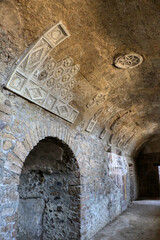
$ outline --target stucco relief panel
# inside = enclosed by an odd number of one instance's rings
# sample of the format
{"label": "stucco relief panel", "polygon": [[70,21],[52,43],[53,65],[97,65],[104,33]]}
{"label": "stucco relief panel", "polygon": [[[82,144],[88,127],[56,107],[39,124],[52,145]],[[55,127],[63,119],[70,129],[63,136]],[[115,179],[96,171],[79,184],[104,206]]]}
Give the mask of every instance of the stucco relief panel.
{"label": "stucco relief panel", "polygon": [[87,126],[86,131],[88,132],[92,132],[92,131],[94,128],[97,122],[99,117],[101,116],[105,109],[104,107],[103,107],[99,109],[90,120]]}
{"label": "stucco relief panel", "polygon": [[22,60],[16,68],[10,78],[7,84],[7,88],[29,100],[49,111],[72,123],[75,121],[79,113],[76,109],[75,109],[69,104],[73,99],[73,95],[72,90],[76,83],[76,76],[80,68],[78,64],[74,65],[73,59],[69,57],[61,61],[57,62],[51,57],[50,53],[55,47],[69,36],[69,34],[62,23],[58,23],[40,38],[40,39],[29,52]]}

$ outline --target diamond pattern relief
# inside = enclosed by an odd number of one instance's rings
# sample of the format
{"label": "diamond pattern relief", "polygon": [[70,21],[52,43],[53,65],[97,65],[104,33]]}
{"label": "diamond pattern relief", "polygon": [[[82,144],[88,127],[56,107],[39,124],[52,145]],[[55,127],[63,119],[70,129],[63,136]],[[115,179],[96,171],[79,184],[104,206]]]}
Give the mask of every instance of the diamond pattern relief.
{"label": "diamond pattern relief", "polygon": [[54,96],[50,95],[47,100],[45,105],[47,109],[52,110],[57,100]]}
{"label": "diamond pattern relief", "polygon": [[57,106],[58,111],[61,117],[62,116],[63,116],[67,118],[69,114],[69,112],[67,106],[63,105],[61,106]]}
{"label": "diamond pattern relief", "polygon": [[65,28],[62,23],[58,23],[40,38],[40,39],[19,63],[15,70],[12,74],[7,84],[7,88],[15,92],[29,100],[72,123],[76,120],[79,112],[70,105],[69,104],[74,98],[72,91],[76,83],[75,76],[79,70],[79,64],[73,65],[73,59],[69,57],[57,62],[51,57],[50,53],[52,49],[68,37],[69,37],[69,34]]}
{"label": "diamond pattern relief", "polygon": [[41,99],[42,97],[42,95],[39,89],[37,88],[30,88],[32,89],[28,89],[28,90],[30,94],[32,99],[36,100],[37,99]]}
{"label": "diamond pattern relief", "polygon": [[28,69],[33,67],[37,62],[38,64],[40,60],[43,52],[44,48],[41,48],[37,50],[31,54],[28,58],[27,65],[26,66],[26,70],[28,70]]}
{"label": "diamond pattern relief", "polygon": [[27,80],[27,78],[26,78],[17,72],[13,75],[13,76],[9,84],[10,88],[12,89],[10,90],[17,91],[19,91],[17,92],[21,91],[22,88]]}
{"label": "diamond pattern relief", "polygon": [[46,93],[44,90],[33,82],[31,81],[29,81],[29,82],[25,89],[24,90],[24,96],[28,98],[29,100],[33,100],[32,101],[41,105],[45,101]]}
{"label": "diamond pattern relief", "polygon": [[50,45],[44,40],[42,39],[43,40],[39,40],[39,41],[27,55],[19,66],[19,69],[23,71],[25,73],[29,73],[29,74],[33,72],[39,64],[46,56],[52,49]]}
{"label": "diamond pattern relief", "polygon": [[88,125],[86,129],[87,132],[91,132],[96,124],[99,117],[101,116],[105,109],[104,107],[103,107],[99,109],[90,120]]}
{"label": "diamond pattern relief", "polygon": [[78,111],[74,110],[73,110],[70,116],[71,121],[74,122],[77,117],[79,113]]}

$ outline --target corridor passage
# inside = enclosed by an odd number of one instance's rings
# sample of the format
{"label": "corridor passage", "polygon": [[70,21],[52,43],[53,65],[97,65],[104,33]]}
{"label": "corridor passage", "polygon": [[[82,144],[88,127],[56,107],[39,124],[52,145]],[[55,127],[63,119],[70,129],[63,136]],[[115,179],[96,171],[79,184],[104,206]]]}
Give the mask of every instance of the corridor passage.
{"label": "corridor passage", "polygon": [[143,200],[141,201],[137,201],[133,202],[129,208],[115,220],[111,223],[105,227],[94,236],[91,240],[160,240],[160,200]]}

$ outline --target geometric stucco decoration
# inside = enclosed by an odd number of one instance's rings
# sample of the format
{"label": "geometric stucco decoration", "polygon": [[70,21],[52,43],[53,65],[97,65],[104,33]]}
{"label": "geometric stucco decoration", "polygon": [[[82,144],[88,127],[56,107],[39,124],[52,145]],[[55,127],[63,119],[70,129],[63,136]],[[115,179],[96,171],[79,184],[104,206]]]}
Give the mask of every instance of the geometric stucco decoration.
{"label": "geometric stucco decoration", "polygon": [[138,66],[143,62],[143,58],[140,54],[134,53],[129,53],[131,54],[127,54],[119,56],[115,59],[114,63],[116,67],[121,68],[125,68],[123,69],[130,68],[134,68]]}
{"label": "geometric stucco decoration", "polygon": [[102,107],[99,109],[98,110],[93,116],[90,120],[88,124],[86,129],[84,129],[88,132],[92,132],[92,131],[95,126],[97,122],[99,117],[101,116],[105,109],[106,108]]}
{"label": "geometric stucco decoration", "polygon": [[99,93],[93,97],[87,104],[86,107],[89,108],[90,108],[96,105],[99,105],[105,102],[106,98],[106,94],[100,93]]}
{"label": "geometric stucco decoration", "polygon": [[80,68],[78,64],[73,65],[73,60],[69,57],[57,63],[50,54],[53,49],[59,44],[63,41],[70,36],[68,32],[62,23],[60,22],[55,25],[40,38],[37,42],[20,62],[16,67],[11,76],[8,82],[6,87],[10,90],[25,98],[49,111],[72,123],[75,121],[79,113],[77,110],[72,107],[69,103],[73,98],[72,89],[76,83],[75,77],[78,72]]}

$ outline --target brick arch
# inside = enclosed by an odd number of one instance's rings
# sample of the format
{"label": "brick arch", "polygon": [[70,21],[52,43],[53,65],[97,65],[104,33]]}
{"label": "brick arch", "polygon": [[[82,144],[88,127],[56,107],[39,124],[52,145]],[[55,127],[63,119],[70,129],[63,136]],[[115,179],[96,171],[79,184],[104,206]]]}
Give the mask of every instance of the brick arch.
{"label": "brick arch", "polygon": [[44,124],[42,129],[39,122],[34,123],[34,124],[30,130],[30,128],[25,130],[26,133],[22,141],[16,141],[16,143],[12,153],[9,153],[9,160],[8,167],[7,167],[10,171],[15,173],[19,175],[21,174],[21,170],[23,166],[23,164],[30,151],[42,140],[48,137],[52,137],[57,139],[67,146],[68,144],[68,147],[73,153],[77,161],[78,167],[79,165],[78,157],[77,153],[76,155],[78,146],[75,144],[74,140],[74,136],[71,132],[67,127],[62,127],[60,123],[57,123],[52,121],[49,125],[47,121],[46,120],[46,124]]}
{"label": "brick arch", "polygon": [[[13,214],[10,215],[11,220],[13,218],[14,229],[11,231],[14,233],[13,238],[11,237],[11,233],[7,232],[11,239],[15,239],[16,235],[17,227],[14,223],[18,221],[17,215],[18,211],[19,201],[19,194],[18,189],[20,182],[20,178],[24,163],[31,150],[41,141],[47,138],[54,139],[55,143],[59,144],[59,145],[64,147],[65,150],[69,152],[69,155],[75,159],[76,167],[78,169],[76,172],[77,176],[79,179],[79,185],[78,187],[79,195],[81,195],[81,173],[79,165],[77,146],[74,140],[74,132],[72,134],[70,129],[66,126],[62,127],[61,123],[58,123],[54,121],[46,121],[42,129],[42,125],[38,121],[33,123],[32,128],[30,127],[22,130],[25,132],[23,139],[16,139],[14,148],[8,153],[5,164],[5,168],[16,178],[16,182],[10,187],[10,189],[14,187],[14,195],[16,195],[16,199],[13,200],[11,206],[14,205],[14,209]],[[10,208],[9,204],[7,208]],[[81,202],[81,196],[80,199]]]}
{"label": "brick arch", "polygon": [[[18,231],[19,239],[23,239],[24,235],[29,236],[34,238],[35,234],[40,234],[46,239],[50,239],[51,236],[55,236],[56,239],[62,239],[62,236],[68,239],[74,238],[76,239],[80,239],[80,227],[81,215],[80,211],[81,201],[81,195],[80,176],[79,167],[74,154],[68,144],[56,137],[45,137],[44,139],[40,140],[38,144],[32,149],[26,158],[25,163],[20,176],[20,181],[18,189],[19,196],[18,219]],[[23,223],[26,218],[28,219],[33,214],[36,204],[40,204],[42,208],[41,216],[43,220],[42,223],[38,223],[34,228],[34,219],[32,225],[34,230],[30,229]],[[60,216],[60,220],[63,214],[64,221],[57,226],[54,221]],[[40,226],[40,229],[44,229],[39,233],[35,233],[35,229]],[[69,230],[65,233],[58,228],[66,228]],[[32,209],[30,208],[26,211],[26,206],[30,206],[31,203]],[[61,203],[57,203],[57,198],[61,199]],[[59,213],[58,208],[62,208]],[[35,213],[39,218],[39,213]],[[43,181],[39,180],[43,177]],[[30,220],[32,223],[32,216]],[[32,181],[33,185],[30,185]],[[57,153],[57,148],[59,149]]]}

